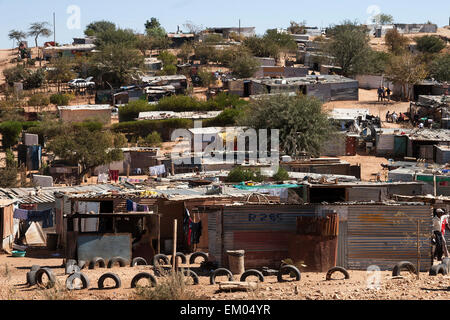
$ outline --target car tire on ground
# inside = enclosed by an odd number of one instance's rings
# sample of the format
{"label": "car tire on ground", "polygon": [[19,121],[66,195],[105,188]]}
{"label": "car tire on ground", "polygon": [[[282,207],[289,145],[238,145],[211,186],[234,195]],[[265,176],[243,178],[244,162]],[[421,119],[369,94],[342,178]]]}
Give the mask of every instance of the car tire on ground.
{"label": "car tire on ground", "polygon": [[100,257],[95,257],[94,259],[90,261],[89,265],[89,269],[95,269],[96,265],[99,265],[100,268],[106,268],[106,263],[104,259]]}
{"label": "car tire on ground", "polygon": [[130,266],[133,267],[139,265],[148,265],[147,261],[143,258],[141,257],[135,257],[132,261]]}
{"label": "car tire on ground", "polygon": [[[187,263],[187,259],[185,255],[181,252],[177,252],[175,256],[181,258],[181,262],[182,264],[186,264]],[[174,261],[173,257],[171,257],[170,264],[172,264],[173,266]]]}
{"label": "car tire on ground", "polygon": [[[121,281],[118,275],[113,273],[104,273],[98,280],[98,288],[101,289],[111,289],[120,288],[121,286]],[[113,279],[115,282],[115,286],[111,288],[105,288],[104,285],[104,281],[107,279]]]}
{"label": "car tire on ground", "polygon": [[73,259],[68,259],[67,261],[66,259],[65,266],[66,267],[72,265],[76,265],[77,263],[77,261]]}
{"label": "car tire on ground", "polygon": [[80,269],[80,270],[85,268],[85,267],[87,263],[85,260],[79,260],[77,264]]}
{"label": "car tire on ground", "polygon": [[345,268],[337,266],[338,267],[334,267],[330,269],[329,269],[326,275],[326,280],[328,281],[333,279],[331,277],[333,273],[338,272],[342,273],[345,277],[345,279],[350,279],[350,276],[348,272]]}
{"label": "car tire on ground", "polygon": [[32,265],[31,269],[29,270],[32,271],[36,271],[40,269],[41,267],[38,265]]}
{"label": "car tire on ground", "polygon": [[189,264],[194,264],[196,259],[201,256],[206,263],[208,260],[208,254],[204,252],[194,252],[189,258]]}
{"label": "car tire on ground", "polygon": [[170,261],[168,257],[164,254],[156,254],[153,258],[152,262],[153,266],[157,267],[157,266],[161,265],[159,263],[160,260],[163,260],[165,265],[170,265]]}
{"label": "car tire on ground", "polygon": [[32,286],[36,284],[36,275],[35,277],[37,270],[35,271],[31,271],[27,272],[26,276],[27,284],[30,286]]}
{"label": "car tire on ground", "polygon": [[121,257],[114,257],[108,261],[108,268],[111,268],[115,265],[113,264],[119,263],[119,266],[122,267],[126,267],[128,265],[128,261],[125,259]]}
{"label": "car tire on ground", "polygon": [[257,276],[260,282],[264,282],[264,275],[259,271],[254,269],[250,269],[246,271],[241,275],[240,280],[241,282],[245,282],[247,277],[252,276]]}
{"label": "car tire on ground", "polygon": [[446,265],[447,269],[447,273],[450,273],[450,258],[443,258],[442,260],[442,264]]}
{"label": "car tire on ground", "polygon": [[65,271],[65,275],[70,274],[78,272],[82,271],[81,270],[81,269],[78,265],[74,264],[75,265],[70,265],[66,266]]}
{"label": "car tire on ground", "polygon": [[185,270],[184,269],[183,273],[185,277],[189,277],[192,278],[193,281],[193,285],[198,285],[199,283],[199,276],[193,271],[189,269]]}
{"label": "car tire on ground", "polygon": [[[40,269],[36,271],[35,277],[36,279],[36,283],[39,287],[48,289],[53,288],[56,282],[56,278],[51,269],[47,268],[40,268]],[[44,274],[47,275],[48,279],[48,280],[47,284],[44,285],[42,281],[43,280],[43,276]]]}
{"label": "car tire on ground", "polygon": [[[69,276],[66,280],[66,288],[69,290],[80,290],[89,288],[90,282],[87,276],[83,273],[79,272],[80,273],[74,273],[70,275]],[[75,289],[73,285],[73,283],[75,279],[80,279],[82,283],[82,288],[80,289]]]}
{"label": "car tire on ground", "polygon": [[225,268],[219,268],[215,270],[214,270],[210,276],[210,284],[212,285],[216,284],[215,279],[217,276],[227,275],[229,281],[233,281],[233,275],[231,271]]}
{"label": "car tire on ground", "polygon": [[300,281],[301,277],[301,274],[298,268],[292,265],[284,265],[279,269],[277,277],[278,282],[285,282],[288,280],[284,280],[282,277],[283,275],[288,273],[291,274],[291,278],[293,274],[295,278],[295,281]]}
{"label": "car tire on ground", "polygon": [[154,287],[157,285],[157,281],[155,277],[149,273],[147,272],[141,272],[134,276],[131,282],[131,288],[136,288],[138,281],[145,278],[146,279],[148,279],[152,287]]}
{"label": "car tire on ground", "polygon": [[437,276],[438,274],[447,275],[447,267],[445,264],[441,263],[442,264],[434,265],[432,266],[429,271],[429,275],[432,276]]}
{"label": "car tire on ground", "polygon": [[414,265],[411,262],[407,261],[401,261],[395,265],[392,271],[392,275],[393,277],[398,276],[400,276],[400,272],[403,270],[407,270],[411,273],[416,274],[416,269]]}

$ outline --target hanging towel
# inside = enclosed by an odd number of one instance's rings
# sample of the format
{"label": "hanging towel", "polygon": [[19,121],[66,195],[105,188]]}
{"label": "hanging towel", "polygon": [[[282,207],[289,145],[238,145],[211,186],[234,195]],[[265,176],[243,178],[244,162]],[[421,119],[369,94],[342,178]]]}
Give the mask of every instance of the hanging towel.
{"label": "hanging towel", "polygon": [[128,212],[133,211],[133,201],[129,200],[128,199],[126,203],[127,207],[127,210]]}
{"label": "hanging towel", "polygon": [[13,218],[24,220],[27,220],[28,218],[28,210],[18,208],[14,210]]}

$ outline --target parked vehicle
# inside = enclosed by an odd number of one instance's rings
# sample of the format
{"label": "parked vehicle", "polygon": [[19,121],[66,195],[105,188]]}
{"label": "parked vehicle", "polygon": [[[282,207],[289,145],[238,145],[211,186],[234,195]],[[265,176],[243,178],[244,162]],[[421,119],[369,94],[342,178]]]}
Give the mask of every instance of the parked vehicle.
{"label": "parked vehicle", "polygon": [[69,87],[74,89],[81,88],[91,88],[89,89],[95,88],[96,85],[95,82],[91,81],[93,78],[94,77],[89,77],[85,79],[77,78],[79,79],[74,79],[68,82]]}

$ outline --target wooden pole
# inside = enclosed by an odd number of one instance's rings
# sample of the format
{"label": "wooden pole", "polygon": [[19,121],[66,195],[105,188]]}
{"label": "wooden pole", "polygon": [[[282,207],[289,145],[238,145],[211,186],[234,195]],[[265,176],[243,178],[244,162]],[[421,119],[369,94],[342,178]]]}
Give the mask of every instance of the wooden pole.
{"label": "wooden pole", "polygon": [[173,260],[172,267],[172,271],[175,272],[176,270],[176,266],[177,262],[176,255],[177,237],[177,221],[175,218],[174,222],[173,233],[173,249],[172,262]]}
{"label": "wooden pole", "polygon": [[160,246],[161,248],[160,243],[161,240],[160,235],[160,216],[158,213],[158,228],[157,232],[158,242],[157,247],[158,245],[157,249],[157,253],[160,254]]}
{"label": "wooden pole", "polygon": [[417,279],[420,279],[420,241],[419,243],[420,237],[419,233],[420,227],[420,221],[418,218],[417,223]]}
{"label": "wooden pole", "polygon": [[438,196],[437,195],[437,184],[436,177],[436,173],[433,174],[433,179],[434,193],[434,197]]}

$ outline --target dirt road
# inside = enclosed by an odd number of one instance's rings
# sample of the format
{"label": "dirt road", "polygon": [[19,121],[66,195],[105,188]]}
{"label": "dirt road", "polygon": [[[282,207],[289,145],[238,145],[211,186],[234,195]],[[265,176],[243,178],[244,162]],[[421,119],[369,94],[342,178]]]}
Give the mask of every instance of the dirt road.
{"label": "dirt road", "polygon": [[[417,300],[445,300],[450,299],[449,276],[440,275],[433,277],[425,273],[420,273],[420,280],[416,280],[416,276],[403,272],[404,279],[392,279],[390,271],[382,271],[379,275],[379,288],[368,288],[368,282],[373,276],[364,271],[349,271],[351,279],[326,281],[324,273],[309,273],[303,272],[301,282],[294,282],[278,283],[276,276],[265,277],[265,281],[259,284],[259,288],[251,292],[218,292],[219,285],[210,285],[208,276],[201,276],[199,285],[187,288],[200,299],[213,300],[239,300],[243,299],[256,300],[396,300],[412,299]],[[150,266],[144,266],[107,269],[83,270],[90,280],[90,289],[70,292],[63,288],[67,277],[62,266],[63,258],[13,258],[8,255],[0,255],[0,299],[5,300],[132,300],[140,298],[130,286],[131,280],[138,272],[145,271],[153,272]],[[26,284],[26,274],[33,264],[50,267],[56,276],[58,285],[54,288],[46,290],[40,289],[35,286],[29,288]],[[107,290],[99,290],[97,286],[97,280],[104,272],[114,272],[121,278],[122,284],[121,289]],[[334,274],[335,278],[342,279],[341,274]],[[240,276],[235,276],[236,281]]]}

